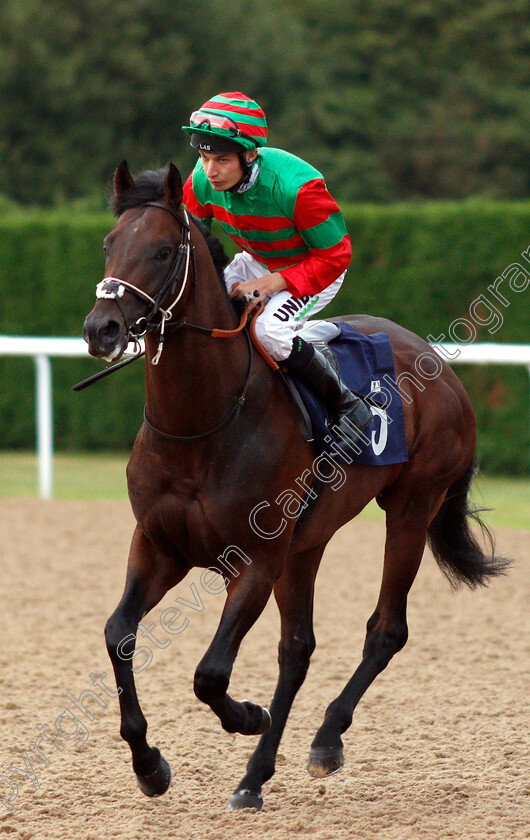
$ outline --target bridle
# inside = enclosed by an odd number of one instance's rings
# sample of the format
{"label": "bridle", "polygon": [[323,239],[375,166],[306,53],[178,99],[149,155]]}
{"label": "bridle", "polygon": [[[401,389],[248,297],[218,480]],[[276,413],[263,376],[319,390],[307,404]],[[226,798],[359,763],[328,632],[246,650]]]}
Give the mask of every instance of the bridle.
{"label": "bridle", "polygon": [[[152,296],[127,281],[110,276],[105,277],[96,287],[96,298],[114,300],[121,312],[126,330],[126,338],[134,343],[136,350],[139,346],[139,338],[151,329],[159,327],[160,331],[159,346],[156,354],[150,362],[157,366],[161,356],[165,337],[165,324],[171,320],[174,309],[180,300],[186,288],[189,274],[190,262],[193,262],[195,283],[195,262],[194,247],[191,243],[189,218],[185,208],[182,217],[172,208],[159,202],[145,202],[141,207],[154,206],[170,213],[179,223],[182,229],[182,241],[159,290]],[[127,291],[144,302],[151,304],[151,308],[147,315],[141,317],[132,324],[128,324],[128,319],[120,300]],[[183,268],[184,270],[179,291],[171,304],[164,310],[164,301],[175,293]]]}
{"label": "bridle", "polygon": [[[126,330],[126,338],[135,343],[135,354],[130,358],[92,376],[75,386],[73,390],[81,390],[104,376],[144,355],[145,351],[141,350],[139,339],[150,330],[160,328],[158,349],[150,364],[158,365],[164,345],[166,323],[175,331],[186,327],[215,338],[231,338],[245,329],[248,320],[249,310],[248,305],[242,314],[239,326],[232,330],[209,328],[190,323],[185,316],[176,321],[171,321],[175,307],[182,297],[188,281],[191,262],[193,269],[193,285],[197,284],[197,276],[194,246],[191,242],[189,216],[184,208],[182,218],[176,210],[160,202],[144,202],[140,207],[157,207],[171,214],[180,223],[182,230],[182,241],[159,290],[152,296],[127,281],[109,276],[104,278],[96,287],[96,298],[114,300],[121,312]],[[216,426],[201,434],[180,436],[167,433],[154,426],[148,418],[144,407],[144,419],[148,427],[164,438],[179,441],[190,441],[204,438],[215,433],[234,421],[245,403],[253,366],[253,347],[248,328],[245,333],[249,350],[249,364],[247,374],[241,395],[227,414]],[[151,309],[130,326],[120,299],[127,292],[150,304]],[[178,293],[170,305],[164,308],[165,300],[175,294],[180,279],[181,283]]]}

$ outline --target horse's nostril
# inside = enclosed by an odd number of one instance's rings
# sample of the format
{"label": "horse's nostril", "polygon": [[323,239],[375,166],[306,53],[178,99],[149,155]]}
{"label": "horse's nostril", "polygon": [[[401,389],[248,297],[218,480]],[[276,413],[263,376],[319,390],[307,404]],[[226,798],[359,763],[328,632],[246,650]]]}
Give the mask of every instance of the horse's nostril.
{"label": "horse's nostril", "polygon": [[105,340],[110,341],[116,340],[118,338],[120,330],[120,326],[118,322],[114,320],[110,320],[106,325],[100,328],[100,334]]}

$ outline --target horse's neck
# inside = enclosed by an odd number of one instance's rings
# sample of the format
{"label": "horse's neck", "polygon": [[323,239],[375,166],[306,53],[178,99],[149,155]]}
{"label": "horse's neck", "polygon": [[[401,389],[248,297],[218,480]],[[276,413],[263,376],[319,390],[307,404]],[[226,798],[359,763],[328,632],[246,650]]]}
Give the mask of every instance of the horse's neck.
{"label": "horse's neck", "polygon": [[[148,417],[157,427],[169,433],[180,435],[199,434],[217,425],[233,404],[233,399],[240,396],[248,370],[249,358],[246,340],[242,332],[231,338],[213,338],[185,326],[173,333],[169,330],[158,365],[151,365],[158,348],[158,333],[146,336],[146,401]],[[208,328],[233,329],[236,325],[236,318],[214,274],[199,272],[199,281],[196,289],[190,291],[186,308],[187,322]]]}

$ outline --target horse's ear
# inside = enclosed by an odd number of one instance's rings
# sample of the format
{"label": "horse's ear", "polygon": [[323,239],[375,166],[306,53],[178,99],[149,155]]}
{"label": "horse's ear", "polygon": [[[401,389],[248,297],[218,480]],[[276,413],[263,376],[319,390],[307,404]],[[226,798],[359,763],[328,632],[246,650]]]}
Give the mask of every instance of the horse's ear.
{"label": "horse's ear", "polygon": [[181,175],[177,167],[172,163],[170,163],[165,183],[165,198],[168,205],[177,208],[179,207],[182,200],[183,192],[182,180]]}
{"label": "horse's ear", "polygon": [[116,196],[121,195],[124,191],[134,187],[134,181],[128,167],[127,161],[123,160],[115,172],[114,177],[114,191]]}

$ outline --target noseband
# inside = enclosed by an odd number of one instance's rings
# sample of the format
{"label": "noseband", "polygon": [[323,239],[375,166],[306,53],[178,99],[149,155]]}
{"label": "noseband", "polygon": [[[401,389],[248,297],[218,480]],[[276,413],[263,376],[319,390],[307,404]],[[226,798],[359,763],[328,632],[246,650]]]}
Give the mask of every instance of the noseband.
{"label": "noseband", "polygon": [[[125,323],[126,337],[134,342],[138,350],[133,356],[112,366],[86,379],[74,386],[75,391],[82,390],[105,376],[144,355],[145,351],[140,350],[139,338],[151,329],[160,328],[158,351],[150,363],[157,365],[161,356],[165,337],[164,333],[166,322],[170,321],[174,308],[181,298],[186,288],[191,260],[193,264],[193,283],[196,283],[196,268],[194,247],[191,243],[189,217],[184,208],[184,220],[173,208],[158,202],[146,202],[139,207],[154,206],[169,212],[182,226],[182,240],[171,266],[158,292],[152,296],[127,281],[113,277],[105,277],[96,287],[96,298],[114,300],[119,308]],[[247,391],[250,383],[253,365],[253,347],[249,332],[245,328],[249,315],[250,300],[246,300],[247,306],[242,313],[239,325],[234,329],[216,329],[193,324],[183,317],[172,325],[175,329],[187,327],[213,338],[230,338],[237,335],[244,330],[249,352],[249,362],[247,374],[241,395],[219,424],[205,432],[194,435],[180,436],[163,432],[150,422],[144,410],[144,420],[151,429],[162,437],[176,441],[193,441],[203,439],[221,430],[234,421],[245,404]],[[132,325],[128,324],[127,317],[120,300],[127,291],[152,306],[147,315],[140,318]],[[184,265],[184,271],[179,292],[171,304],[164,310],[163,305],[167,296],[175,294],[178,282]]]}
{"label": "noseband", "polygon": [[[165,336],[165,327],[173,315],[173,310],[180,300],[186,288],[189,273],[190,261],[194,259],[194,247],[191,243],[189,217],[184,208],[184,219],[172,208],[159,202],[147,202],[140,207],[157,207],[171,214],[180,223],[182,230],[182,241],[159,290],[152,296],[127,281],[109,276],[104,278],[96,287],[96,298],[114,300],[119,308],[125,323],[127,339],[133,341],[135,346],[139,346],[139,338],[151,329],[160,328],[160,334],[158,350],[152,361],[152,365],[157,365],[161,357]],[[125,292],[129,292],[151,307],[147,314],[141,317],[133,324],[129,324],[121,300]],[[174,295],[182,272],[183,272],[179,293],[167,308],[163,308],[166,297]]]}

